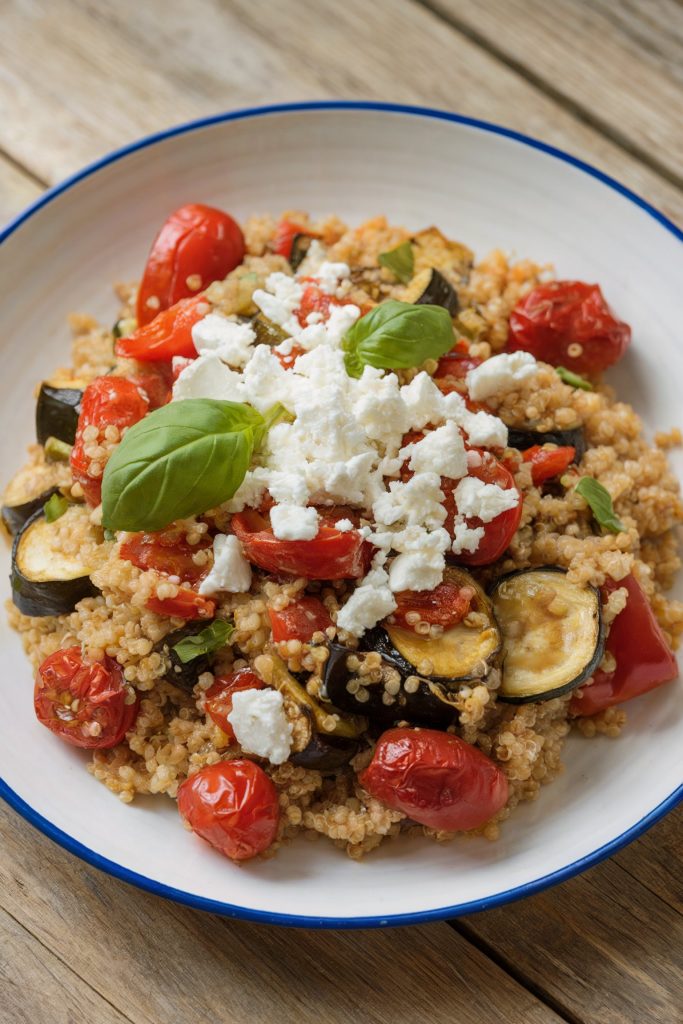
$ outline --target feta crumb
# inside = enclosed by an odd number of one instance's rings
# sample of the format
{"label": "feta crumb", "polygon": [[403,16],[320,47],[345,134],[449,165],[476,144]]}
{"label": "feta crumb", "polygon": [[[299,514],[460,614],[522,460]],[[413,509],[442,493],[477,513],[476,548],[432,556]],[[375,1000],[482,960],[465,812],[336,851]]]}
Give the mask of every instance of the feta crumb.
{"label": "feta crumb", "polygon": [[440,422],[443,418],[442,410],[444,397],[434,381],[425,371],[421,371],[409,384],[401,387],[400,392],[401,397],[406,407],[409,420],[410,428],[420,430],[429,423]]}
{"label": "feta crumb", "polygon": [[436,528],[442,524],[446,516],[446,512],[442,504],[444,497],[440,484],[440,475],[432,472],[415,473],[408,482],[392,481],[389,485],[389,490],[381,494],[373,504],[373,513],[376,524],[383,526],[391,526],[401,521],[409,525],[422,525]]}
{"label": "feta crumb", "polygon": [[474,413],[466,411],[463,417],[463,425],[468,435],[469,442],[474,445],[485,447],[506,447],[508,439],[508,428],[500,418],[484,411]]}
{"label": "feta crumb", "polygon": [[282,764],[287,760],[291,752],[293,727],[285,715],[283,698],[281,692],[271,689],[249,689],[235,692],[232,698],[232,709],[228,715],[228,719],[234,731],[236,739],[244,751],[267,759],[273,764]]}
{"label": "feta crumb", "polygon": [[335,529],[341,532],[349,532],[354,528],[351,520],[347,518],[342,518],[335,523]]}
{"label": "feta crumb", "polygon": [[474,553],[478,548],[480,543],[484,536],[485,532],[484,527],[469,527],[462,517],[454,523],[454,538],[451,549],[454,554],[459,554],[463,552]]}
{"label": "feta crumb", "polygon": [[273,507],[270,511],[270,519],[275,537],[282,540],[311,540],[318,534],[318,514],[315,508],[281,504]]}
{"label": "feta crumb", "polygon": [[389,570],[389,587],[394,593],[406,590],[432,590],[442,582],[445,565],[444,551],[450,544],[450,538],[446,530],[440,529],[431,532],[422,531],[422,536],[416,536],[412,542],[404,540],[402,545],[404,550],[394,558]]}
{"label": "feta crumb", "polygon": [[192,339],[198,354],[216,353],[223,362],[239,368],[244,367],[253,354],[253,343],[257,337],[249,323],[239,323],[215,312],[209,314],[192,327]]}
{"label": "feta crumb", "polygon": [[429,433],[420,441],[407,446],[399,453],[403,458],[410,457],[409,468],[417,473],[430,472],[457,480],[467,474],[467,462],[463,439],[460,431],[454,422],[449,422]]}
{"label": "feta crumb", "polygon": [[180,373],[173,387],[173,401],[197,398],[206,398],[241,402],[245,401],[245,391],[240,375],[227,367],[216,353],[207,353],[194,360]]}
{"label": "feta crumb", "polygon": [[199,593],[205,595],[223,591],[231,593],[241,593],[249,591],[252,579],[251,566],[243,555],[240,543],[235,535],[227,535],[219,534],[214,538],[213,545],[214,560],[213,565],[209,573],[199,586]]}
{"label": "feta crumb", "polygon": [[454,497],[459,514],[466,517],[477,517],[487,524],[503,512],[513,509],[518,505],[520,496],[516,488],[504,489],[495,484],[485,483],[475,477],[465,477],[458,484],[454,491]]}
{"label": "feta crumb", "polygon": [[268,319],[280,326],[291,335],[295,336],[301,331],[301,327],[294,314],[300,305],[304,288],[302,284],[294,278],[281,272],[274,272],[269,275],[265,283],[266,289],[255,289],[252,298],[254,303],[264,314]]}
{"label": "feta crumb", "polygon": [[517,384],[533,375],[537,368],[537,362],[529,352],[519,351],[511,353],[504,353],[491,357],[479,366],[469,371],[466,377],[466,383],[471,398],[477,400],[483,400],[497,393],[513,389]]}
{"label": "feta crumb", "polygon": [[337,626],[358,637],[396,609],[397,605],[388,584],[389,578],[384,568],[376,567],[358,585],[337,615]]}

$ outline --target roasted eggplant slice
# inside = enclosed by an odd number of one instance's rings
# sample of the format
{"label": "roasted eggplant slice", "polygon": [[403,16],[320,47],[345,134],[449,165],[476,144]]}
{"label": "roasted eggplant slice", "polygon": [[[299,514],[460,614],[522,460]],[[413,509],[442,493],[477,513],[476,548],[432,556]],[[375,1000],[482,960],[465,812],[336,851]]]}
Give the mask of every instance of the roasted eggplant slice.
{"label": "roasted eggplant slice", "polygon": [[430,268],[420,272],[411,283],[406,293],[405,300],[417,304],[429,304],[441,306],[447,310],[452,317],[456,316],[460,308],[459,298],[455,289],[443,274],[435,268]]}
{"label": "roasted eggplant slice", "polygon": [[540,568],[519,570],[502,577],[494,584],[491,595],[494,609],[503,637],[502,682],[497,694],[500,700],[515,703],[543,701],[568,693],[590,678],[602,660],[604,648],[600,594],[595,587],[573,583],[568,578],[565,570],[553,565]]}
{"label": "roasted eggplant slice", "polygon": [[309,717],[315,730],[326,736],[334,736],[338,738],[355,740],[362,735],[367,725],[365,718],[343,714],[338,709],[325,707],[320,703],[289,673],[284,662],[272,651],[269,655],[272,665],[272,678],[268,681],[283,694],[284,702],[291,701],[301,711]]}
{"label": "roasted eggplant slice", "polygon": [[189,636],[193,636],[203,631],[210,624],[205,620],[198,620],[170,633],[157,645],[157,651],[169,660],[169,670],[165,678],[190,694],[202,674],[210,669],[210,663],[208,654],[202,654],[188,662],[183,663],[173,649],[175,645]]}
{"label": "roasted eggplant slice", "polygon": [[583,427],[580,426],[566,430],[538,431],[528,428],[508,427],[508,446],[522,451],[537,445],[542,445],[550,443],[559,446],[572,446],[576,449],[575,464],[579,464],[587,448]]}
{"label": "roasted eggplant slice", "polygon": [[293,271],[297,270],[306,256],[313,240],[313,236],[302,232],[295,235],[292,241],[291,250],[289,261]]}
{"label": "roasted eggplant slice", "polygon": [[84,386],[84,382],[69,378],[64,380],[55,378],[42,383],[38,397],[36,408],[36,436],[39,443],[44,445],[49,437],[54,437],[70,445],[74,443]]}
{"label": "roasted eggplant slice", "polygon": [[[44,504],[56,493],[61,493],[58,486],[46,486],[46,480],[54,479],[54,474],[45,471],[47,467],[39,467],[31,466],[17,474],[5,492],[1,512],[3,524],[11,536],[15,535],[34,514],[43,508]],[[37,488],[34,484],[37,478]]]}
{"label": "roasted eggplant slice", "polygon": [[290,755],[290,761],[294,764],[304,768],[317,770],[323,773],[333,772],[344,765],[358,752],[359,746],[357,741],[324,735],[312,730],[310,739],[306,746],[301,750]]}
{"label": "roasted eggplant slice", "polygon": [[79,554],[67,555],[60,551],[54,541],[55,531],[61,527],[63,520],[47,523],[42,507],[29,518],[15,538],[12,553],[11,585],[14,604],[24,614],[32,616],[47,616],[67,614],[84,598],[97,595],[99,591],[89,578],[90,568],[84,564]]}

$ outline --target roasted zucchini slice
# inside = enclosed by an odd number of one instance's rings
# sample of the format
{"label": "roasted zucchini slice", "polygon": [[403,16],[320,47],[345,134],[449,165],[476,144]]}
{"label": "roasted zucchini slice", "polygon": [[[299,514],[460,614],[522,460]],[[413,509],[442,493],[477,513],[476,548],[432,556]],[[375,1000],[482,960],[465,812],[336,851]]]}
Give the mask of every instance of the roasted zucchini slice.
{"label": "roasted zucchini slice", "polygon": [[288,338],[288,334],[281,327],[265,317],[262,313],[258,313],[250,322],[256,336],[256,344],[268,344],[271,348],[278,345]]}
{"label": "roasted zucchini slice", "polygon": [[583,427],[579,426],[568,430],[537,431],[531,428],[508,427],[508,446],[522,451],[537,445],[541,446],[549,443],[559,446],[572,446],[576,449],[575,464],[579,464],[587,448]]}
{"label": "roasted zucchini slice", "polygon": [[456,316],[460,307],[459,299],[456,290],[443,274],[435,268],[429,268],[418,273],[411,283],[405,294],[405,301],[412,302],[416,304],[429,304],[441,306],[447,310],[452,317]]}
{"label": "roasted zucchini slice", "polygon": [[70,378],[54,378],[41,384],[36,407],[36,436],[39,443],[44,445],[49,437],[54,437],[70,445],[74,443],[85,382]]}
{"label": "roasted zucchini slice", "polygon": [[12,479],[3,496],[2,511],[2,522],[12,537],[22,528],[29,518],[42,508],[52,495],[59,492],[57,481],[61,475],[54,466],[43,464],[26,466]]}
{"label": "roasted zucchini slice", "polygon": [[564,569],[552,565],[540,568],[519,570],[502,577],[494,584],[491,595],[495,614],[503,636],[502,680],[498,695],[500,700],[515,703],[543,701],[568,693],[589,679],[602,660],[604,649],[600,594],[596,587],[570,582]]}
{"label": "roasted zucchini slice", "polygon": [[302,232],[295,235],[292,241],[289,262],[293,271],[297,270],[305,258],[315,236]]}
{"label": "roasted zucchini slice", "polygon": [[24,614],[31,616],[47,616],[67,614],[84,598],[97,595],[99,591],[90,579],[90,568],[84,564],[80,555],[67,555],[60,551],[54,541],[56,532],[62,525],[62,519],[48,524],[41,507],[24,525],[15,538],[12,551],[11,587],[14,604]]}

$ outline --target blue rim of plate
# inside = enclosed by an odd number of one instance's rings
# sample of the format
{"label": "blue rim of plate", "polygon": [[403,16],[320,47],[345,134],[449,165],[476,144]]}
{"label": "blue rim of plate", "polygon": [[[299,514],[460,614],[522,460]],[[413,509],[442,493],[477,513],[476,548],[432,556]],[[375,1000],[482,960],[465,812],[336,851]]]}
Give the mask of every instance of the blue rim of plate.
{"label": "blue rim of plate", "polygon": [[[589,854],[554,872],[489,897],[442,908],[394,915],[344,918],[295,915],[249,909],[191,894],[146,877],[111,861],[80,843],[37,812],[0,778],[0,797],[31,824],[62,847],[98,869],[141,889],[191,907],[235,918],[275,925],[339,929],[407,925],[447,919],[494,908],[541,891],[568,879],[607,858],[641,835],[683,800],[683,784],[639,821],[620,835]],[[28,219],[58,196],[89,176],[130,154],[170,138],[221,123],[268,115],[324,110],[373,111],[430,118],[458,124],[505,137],[556,158],[595,178],[639,207],[683,243],[683,232],[656,208],[610,176],[587,163],[559,149],[516,131],[484,121],[431,108],[369,101],[312,101],[247,108],[191,121],[151,135],[113,151],[51,188],[11,221],[0,233],[0,245]]]}

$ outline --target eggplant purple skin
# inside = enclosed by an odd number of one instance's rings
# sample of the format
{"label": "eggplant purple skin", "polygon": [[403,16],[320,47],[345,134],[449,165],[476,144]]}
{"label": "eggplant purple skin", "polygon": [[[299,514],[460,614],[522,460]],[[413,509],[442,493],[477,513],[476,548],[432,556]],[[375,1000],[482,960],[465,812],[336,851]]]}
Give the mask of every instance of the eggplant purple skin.
{"label": "eggplant purple skin", "polygon": [[41,386],[36,406],[36,435],[38,443],[44,445],[50,435],[72,446],[75,438],[83,393],[81,389],[56,387],[46,380]]}
{"label": "eggplant purple skin", "polygon": [[289,759],[293,764],[309,769],[317,770],[324,774],[333,772],[347,764],[350,760],[359,751],[359,744],[355,741],[343,739],[336,737],[323,735],[318,732],[313,732],[310,740],[306,747],[301,751],[291,754]]}
{"label": "eggplant purple skin", "polygon": [[59,487],[52,487],[28,501],[18,505],[3,505],[1,513],[2,521],[11,536],[15,536],[24,526],[30,518],[40,511],[48,500],[55,494],[61,494]]}
{"label": "eggplant purple skin", "polygon": [[33,617],[45,617],[71,613],[79,601],[87,597],[97,596],[100,592],[87,575],[76,579],[35,582],[25,577],[19,568],[17,560],[20,542],[24,534],[36,520],[44,515],[42,506],[28,518],[14,538],[12,549],[10,581],[13,602],[21,613]]}
{"label": "eggplant purple skin", "polygon": [[[565,695],[575,689],[592,676],[599,666],[603,658],[606,635],[606,630],[602,615],[602,607],[599,589],[590,584],[585,584],[597,594],[598,620],[598,637],[595,651],[591,659],[579,676],[560,687],[545,692],[540,695],[536,694],[523,697],[506,697],[499,689],[496,695],[498,700],[503,703],[514,704],[537,703]],[[504,581],[513,577],[533,572],[545,571],[566,574],[567,570],[558,566],[546,565],[514,570],[499,577],[487,588],[487,592],[493,601],[496,588]],[[504,660],[501,667],[504,679]]]}
{"label": "eggplant purple skin", "polygon": [[459,298],[455,289],[447,279],[436,269],[432,268],[429,283],[421,295],[415,300],[414,304],[428,304],[441,306],[447,310],[452,317],[456,316],[460,308]]}
{"label": "eggplant purple skin", "polygon": [[170,661],[170,668],[165,679],[187,692],[191,693],[201,674],[210,670],[210,662],[208,654],[201,654],[187,663],[183,663],[172,648],[186,637],[197,634],[211,624],[205,620],[198,620],[197,622],[186,625],[170,633],[160,641],[157,647],[159,653],[167,655]]}
{"label": "eggplant purple skin", "polygon": [[534,446],[550,443],[562,447],[569,446],[574,447],[576,452],[574,462],[578,465],[586,451],[587,446],[583,428],[579,426],[571,429],[546,431],[542,432],[524,428],[508,427],[508,447],[523,451]]}

